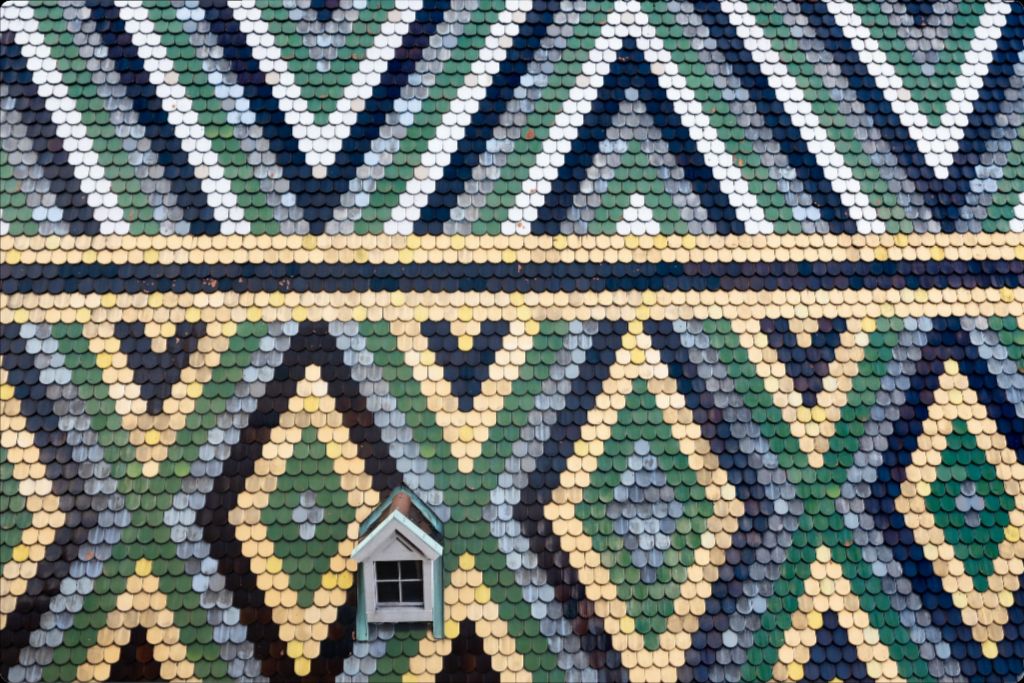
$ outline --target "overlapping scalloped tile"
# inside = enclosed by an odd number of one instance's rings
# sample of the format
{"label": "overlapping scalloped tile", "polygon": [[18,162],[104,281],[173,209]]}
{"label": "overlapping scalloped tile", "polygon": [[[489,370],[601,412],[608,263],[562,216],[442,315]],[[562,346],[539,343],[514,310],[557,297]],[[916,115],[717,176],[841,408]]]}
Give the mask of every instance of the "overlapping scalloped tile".
{"label": "overlapping scalloped tile", "polygon": [[[750,2],[487,0],[88,0],[59,3],[6,2],[0,15],[0,676],[17,683],[138,680],[271,681],[1016,681],[1024,672],[1024,217],[1021,153],[1024,5],[1007,2]],[[360,522],[397,485],[409,487],[444,521],[443,638],[421,625],[371,624],[369,641],[357,641],[354,547]]]}

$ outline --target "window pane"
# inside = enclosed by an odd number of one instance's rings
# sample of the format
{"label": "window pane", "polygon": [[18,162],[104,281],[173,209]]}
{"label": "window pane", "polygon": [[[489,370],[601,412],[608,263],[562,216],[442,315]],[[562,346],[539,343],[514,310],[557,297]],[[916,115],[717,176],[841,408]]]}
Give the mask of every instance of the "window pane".
{"label": "window pane", "polygon": [[377,585],[378,597],[378,602],[383,603],[396,603],[401,602],[399,582],[395,581],[378,581]]}
{"label": "window pane", "polygon": [[396,580],[400,578],[400,569],[399,565],[404,563],[389,561],[391,562],[376,562],[376,571],[378,579],[385,580]]}
{"label": "window pane", "polygon": [[423,583],[421,579],[415,579],[411,580],[404,580],[401,582],[402,590],[402,601],[408,603],[413,603],[422,604],[424,600],[424,596]]}
{"label": "window pane", "polygon": [[398,563],[400,566],[400,574],[402,579],[406,579],[421,578],[421,569],[422,563],[418,561],[403,561]]}
{"label": "window pane", "polygon": [[389,604],[424,605],[423,567],[420,561],[393,561],[375,562],[377,577],[377,602],[383,604]]}

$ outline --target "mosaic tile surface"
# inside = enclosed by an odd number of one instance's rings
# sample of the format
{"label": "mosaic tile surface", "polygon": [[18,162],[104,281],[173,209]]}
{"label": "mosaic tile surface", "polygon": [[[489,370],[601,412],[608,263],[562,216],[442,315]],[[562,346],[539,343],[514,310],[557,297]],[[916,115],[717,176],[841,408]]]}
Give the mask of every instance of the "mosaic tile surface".
{"label": "mosaic tile surface", "polygon": [[[0,6],[0,677],[12,681],[738,681],[1017,682],[1024,673],[1024,78],[1024,4],[995,2],[721,2],[426,0],[37,0]],[[356,639],[355,547],[361,525],[398,485],[414,493],[443,521],[443,638],[423,624],[371,624],[369,640]]]}

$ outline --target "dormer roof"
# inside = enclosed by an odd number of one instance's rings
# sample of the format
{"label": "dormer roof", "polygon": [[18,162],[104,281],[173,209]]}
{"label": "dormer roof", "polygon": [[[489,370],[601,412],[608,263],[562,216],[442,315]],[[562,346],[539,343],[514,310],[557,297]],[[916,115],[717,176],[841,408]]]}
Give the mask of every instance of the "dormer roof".
{"label": "dormer roof", "polygon": [[398,542],[408,549],[417,551],[430,560],[438,559],[443,549],[443,539],[441,523],[435,514],[409,490],[403,487],[397,487],[360,526],[360,540],[353,552],[353,558],[359,563],[373,556],[375,552],[391,543]]}

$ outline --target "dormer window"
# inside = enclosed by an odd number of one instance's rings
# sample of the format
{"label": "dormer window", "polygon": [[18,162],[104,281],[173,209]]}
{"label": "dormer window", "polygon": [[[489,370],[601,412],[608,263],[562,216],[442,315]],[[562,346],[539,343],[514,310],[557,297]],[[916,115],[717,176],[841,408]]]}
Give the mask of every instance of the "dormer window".
{"label": "dormer window", "polygon": [[440,521],[429,508],[405,488],[395,490],[360,527],[361,538],[352,555],[359,564],[359,611],[357,619],[357,639],[367,639],[370,623],[395,623],[422,622],[431,624],[438,638],[442,632],[441,569],[442,537]]}

